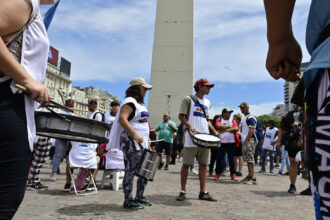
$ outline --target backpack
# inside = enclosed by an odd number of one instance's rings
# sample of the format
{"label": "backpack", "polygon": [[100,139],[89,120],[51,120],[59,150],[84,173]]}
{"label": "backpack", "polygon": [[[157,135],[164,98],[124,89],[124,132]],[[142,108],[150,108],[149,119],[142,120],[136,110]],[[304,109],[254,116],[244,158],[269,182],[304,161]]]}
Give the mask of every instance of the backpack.
{"label": "backpack", "polygon": [[177,145],[183,147],[184,143],[184,127],[183,123],[180,123],[180,124],[177,129],[177,133],[176,131],[177,134],[175,140],[174,140]]}
{"label": "backpack", "polygon": [[215,129],[216,120],[218,119],[221,119],[221,115],[215,115],[212,120],[212,124]]}
{"label": "backpack", "polygon": [[100,112],[96,112],[93,116],[93,120],[95,120],[97,114],[101,114],[102,118],[102,121],[100,122],[105,122],[105,115],[104,114]]}
{"label": "backpack", "polygon": [[249,117],[253,117],[256,121],[256,126],[255,131],[254,133],[256,138],[258,142],[262,141],[263,137],[263,131],[262,127],[263,127],[261,122],[257,117],[253,116],[248,116],[246,120],[248,120]]}

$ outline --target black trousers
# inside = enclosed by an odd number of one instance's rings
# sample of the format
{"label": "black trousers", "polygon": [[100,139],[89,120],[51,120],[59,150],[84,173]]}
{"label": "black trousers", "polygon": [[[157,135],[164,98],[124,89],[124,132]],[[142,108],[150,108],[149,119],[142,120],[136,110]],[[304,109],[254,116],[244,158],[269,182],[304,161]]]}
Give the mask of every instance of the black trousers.
{"label": "black trousers", "polygon": [[23,95],[13,95],[9,86],[9,81],[4,83],[0,83],[0,219],[12,219],[22,201],[25,193],[25,189],[31,161],[32,154],[29,148],[26,119],[24,99]]}

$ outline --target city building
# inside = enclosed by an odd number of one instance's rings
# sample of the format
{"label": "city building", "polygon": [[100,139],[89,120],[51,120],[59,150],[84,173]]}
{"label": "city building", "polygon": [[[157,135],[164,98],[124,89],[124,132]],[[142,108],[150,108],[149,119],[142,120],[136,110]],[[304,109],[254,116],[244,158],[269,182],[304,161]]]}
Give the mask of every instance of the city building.
{"label": "city building", "polygon": [[284,116],[282,115],[286,112],[285,108],[285,104],[278,104],[273,110],[273,111],[270,115],[275,117],[279,117]]}
{"label": "city building", "polygon": [[[297,86],[299,81],[298,81],[294,83],[287,81],[285,81],[284,88],[284,95],[285,111],[287,112],[291,110],[293,104],[291,103],[291,99],[296,87]],[[301,68],[301,75],[303,75],[303,74],[307,68],[309,63],[302,63]]]}

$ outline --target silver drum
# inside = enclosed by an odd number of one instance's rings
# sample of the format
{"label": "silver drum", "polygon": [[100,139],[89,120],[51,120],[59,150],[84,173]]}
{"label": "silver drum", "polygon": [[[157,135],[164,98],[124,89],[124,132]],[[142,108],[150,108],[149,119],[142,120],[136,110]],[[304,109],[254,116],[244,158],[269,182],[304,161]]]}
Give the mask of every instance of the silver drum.
{"label": "silver drum", "polygon": [[137,174],[136,172],[136,176],[143,178],[149,181],[153,181],[154,179],[155,174],[157,170],[160,159],[159,155],[156,153],[146,149],[144,151],[143,149],[142,157],[141,159],[139,168]]}

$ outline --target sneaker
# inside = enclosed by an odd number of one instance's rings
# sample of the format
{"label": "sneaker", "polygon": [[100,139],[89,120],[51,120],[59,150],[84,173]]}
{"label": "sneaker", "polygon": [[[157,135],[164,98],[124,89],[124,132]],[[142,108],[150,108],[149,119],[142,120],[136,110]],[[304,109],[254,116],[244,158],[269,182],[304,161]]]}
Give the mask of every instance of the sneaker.
{"label": "sneaker", "polygon": [[273,170],[268,171],[271,173],[273,173]]}
{"label": "sneaker", "polygon": [[257,183],[257,182],[256,178],[251,178],[251,176],[249,180],[244,182],[244,184],[252,185],[256,185]]}
{"label": "sneaker", "polygon": [[170,165],[175,165],[176,164],[175,161],[176,160],[172,161],[171,160]]}
{"label": "sneaker", "polygon": [[50,177],[51,182],[52,181],[56,181],[56,174],[57,173],[53,172]]}
{"label": "sneaker", "polygon": [[63,190],[65,192],[69,192],[71,188],[71,183],[66,183]]}
{"label": "sneaker", "polygon": [[261,169],[258,173],[265,173],[265,170]]}
{"label": "sneaker", "polygon": [[310,187],[308,187],[308,188],[300,192],[300,195],[312,195],[312,193]]}
{"label": "sneaker", "polygon": [[151,202],[144,197],[138,197],[140,198],[135,198],[135,202],[139,203],[146,206],[150,206],[153,204]]}
{"label": "sneaker", "polygon": [[164,170],[168,170],[168,165],[166,165],[164,169]]}
{"label": "sneaker", "polygon": [[41,189],[48,189],[48,186],[43,185],[41,182],[38,182],[33,184],[32,183],[31,188],[38,189],[38,190]]}
{"label": "sneaker", "polygon": [[218,200],[216,199],[215,199],[208,193],[210,192],[200,192],[199,196],[199,200],[203,200],[210,201],[214,202]]}
{"label": "sneaker", "polygon": [[279,171],[279,174],[282,175],[283,175],[283,172]]}
{"label": "sneaker", "polygon": [[98,188],[93,184],[89,184],[86,189],[88,191],[93,191]]}
{"label": "sneaker", "polygon": [[296,192],[296,188],[294,184],[290,184],[290,189],[289,187],[288,193],[295,193]]}
{"label": "sneaker", "polygon": [[251,178],[249,175],[247,176],[243,179],[242,178],[241,182],[246,182],[250,180]]}
{"label": "sneaker", "polygon": [[238,181],[236,174],[232,174],[231,177],[232,180],[234,181]]}
{"label": "sneaker", "polygon": [[274,167],[275,169],[280,168],[280,165],[275,165]]}
{"label": "sneaker", "polygon": [[242,176],[242,173],[240,172],[236,172],[236,176],[238,177]]}
{"label": "sneaker", "polygon": [[289,172],[287,172],[283,175],[289,175]]}
{"label": "sneaker", "polygon": [[176,199],[178,201],[184,201],[186,198],[186,193],[181,191],[179,195]]}
{"label": "sneaker", "polygon": [[193,169],[190,171],[192,174],[198,175],[199,173],[197,170]]}
{"label": "sneaker", "polygon": [[134,201],[130,201],[132,202],[125,203],[123,204],[123,208],[128,209],[136,210],[141,209],[142,209],[145,207],[143,206],[138,203]]}
{"label": "sneaker", "polygon": [[211,170],[209,170],[209,176],[213,177],[211,176],[213,176],[213,171]]}
{"label": "sneaker", "polygon": [[220,174],[216,174],[214,177],[214,180],[219,180],[220,178]]}
{"label": "sneaker", "polygon": [[60,168],[59,166],[56,172],[59,176],[60,174]]}
{"label": "sneaker", "polygon": [[162,169],[162,168],[164,164],[163,163],[159,163],[158,168],[159,170]]}

